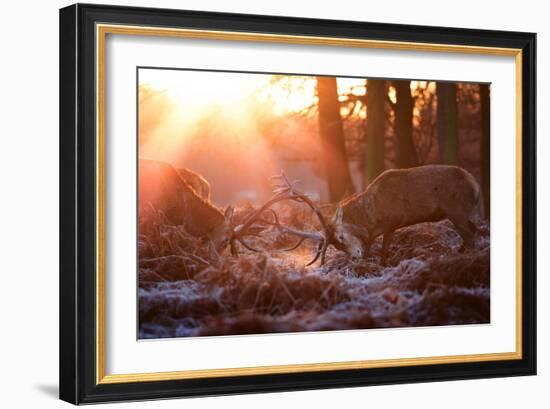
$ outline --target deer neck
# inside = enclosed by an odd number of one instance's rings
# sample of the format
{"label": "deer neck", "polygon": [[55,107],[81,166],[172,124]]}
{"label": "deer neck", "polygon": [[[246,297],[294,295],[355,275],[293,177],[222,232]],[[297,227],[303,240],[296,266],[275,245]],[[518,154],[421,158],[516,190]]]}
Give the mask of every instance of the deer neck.
{"label": "deer neck", "polygon": [[354,196],[349,199],[342,205],[343,213],[343,221],[346,223],[367,228],[367,229],[371,227],[371,223],[368,212],[368,196],[363,193]]}
{"label": "deer neck", "polygon": [[185,227],[188,232],[196,236],[203,236],[212,232],[217,228],[223,225],[224,221],[224,216],[220,209],[198,196],[190,187],[186,185],[187,194],[185,195],[186,207],[189,215],[186,219]]}

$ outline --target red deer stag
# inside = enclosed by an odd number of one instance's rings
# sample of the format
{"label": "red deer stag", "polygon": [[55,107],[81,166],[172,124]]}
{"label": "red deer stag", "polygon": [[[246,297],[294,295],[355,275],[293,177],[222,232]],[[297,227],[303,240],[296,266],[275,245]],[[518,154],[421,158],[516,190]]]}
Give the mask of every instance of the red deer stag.
{"label": "red deer stag", "polygon": [[216,207],[209,201],[200,196],[178,172],[173,166],[165,162],[144,158],[139,158],[139,221],[143,222],[156,217],[156,213],[162,213],[168,223],[172,225],[183,225],[187,232],[197,237],[204,237],[210,239],[218,250],[223,250],[229,243],[232,231],[231,224],[233,210],[230,206],[224,212]]}
{"label": "red deer stag", "polygon": [[462,238],[465,246],[470,247],[473,243],[479,224],[483,218],[483,202],[479,185],[471,174],[460,167],[443,165],[428,165],[408,169],[388,170],[380,175],[361,193],[354,195],[341,203],[336,211],[331,224],[331,233],[329,241],[337,248],[356,258],[368,256],[373,239],[383,234],[382,260],[385,260],[389,244],[395,230],[399,228],[424,222],[432,222],[447,219],[451,221]]}
{"label": "red deer stag", "polygon": [[326,222],[316,205],[304,195],[296,191],[294,184],[289,182],[284,174],[276,177],[282,182],[278,190],[287,194],[288,198],[306,204],[315,211],[320,221],[321,232],[301,232],[279,224],[277,216],[272,210],[275,221],[271,223],[283,233],[293,234],[301,238],[295,248],[308,239],[318,242],[317,252],[314,259],[308,265],[312,264],[321,256],[321,266],[325,261],[327,248],[331,245],[355,258],[363,258],[368,256],[372,242],[377,237],[383,234],[382,255],[382,262],[385,261],[389,244],[395,230],[404,227],[424,222],[434,222],[448,218],[454,225],[467,247],[472,245],[480,223],[483,218],[483,203],[480,187],[472,175],[460,167],[441,165],[427,165],[413,168],[386,171],[380,175],[362,192],[354,195],[340,203],[330,223]]}
{"label": "red deer stag", "polygon": [[[188,233],[196,237],[202,237],[211,241],[219,252],[230,246],[232,255],[238,254],[237,243],[252,251],[257,251],[246,243],[245,237],[257,235],[270,224],[262,218],[263,214],[274,204],[280,201],[289,199],[287,191],[279,191],[268,201],[257,209],[246,214],[234,217],[234,210],[230,205],[223,211],[198,194],[189,181],[190,177],[184,178],[170,163],[144,158],[139,158],[139,219],[141,223],[156,219],[159,212],[164,216],[168,224],[175,225],[182,225]],[[316,233],[303,233],[313,238]],[[235,219],[241,219],[235,227]],[[192,176],[192,180],[196,181],[198,177]],[[191,172],[203,180],[201,176]],[[184,173],[189,176],[189,172]]]}

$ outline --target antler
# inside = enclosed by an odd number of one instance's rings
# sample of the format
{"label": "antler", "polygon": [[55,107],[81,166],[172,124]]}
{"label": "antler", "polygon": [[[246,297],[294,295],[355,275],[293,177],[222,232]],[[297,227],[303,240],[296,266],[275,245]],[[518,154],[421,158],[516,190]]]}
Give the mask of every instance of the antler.
{"label": "antler", "polygon": [[[290,182],[285,173],[282,170],[280,175],[273,176],[272,179],[280,180],[280,184],[276,186],[277,190],[287,191],[291,200],[304,203],[313,210],[319,220],[323,233],[315,233],[322,238],[319,242],[316,254],[313,260],[307,264],[309,266],[316,262],[320,255],[321,257],[321,265],[324,265],[326,257],[326,252],[330,243],[332,232],[330,226],[326,221],[322,213],[309,197],[295,188],[295,186],[299,181]],[[306,239],[312,237],[304,237],[303,232],[295,231],[289,233],[303,237],[293,248],[294,249],[300,246]]]}
{"label": "antler", "polygon": [[[257,233],[251,233],[251,229],[258,223],[271,225],[282,233],[293,234],[301,239],[292,247],[286,251],[294,250],[300,246],[306,240],[310,239],[318,242],[317,252],[313,260],[308,263],[308,266],[314,264],[321,256],[321,265],[325,264],[325,256],[330,240],[331,231],[321,212],[315,204],[303,193],[297,190],[295,186],[299,181],[290,182],[284,172],[280,172],[282,174],[273,176],[270,179],[279,181],[274,190],[275,195],[259,208],[246,217],[240,225],[236,226],[233,232],[231,240],[231,251],[235,256],[237,253],[236,241],[240,243],[249,250],[257,252],[258,250],[253,248],[244,241],[245,236],[257,235]],[[305,204],[312,209],[318,218],[323,232],[308,232],[281,225],[276,213],[271,207],[276,203],[285,200],[289,200]],[[262,215],[268,211],[273,215],[274,221],[272,222],[263,218]]]}
{"label": "antler", "polygon": [[231,252],[234,256],[238,254],[236,243],[237,242],[241,243],[246,249],[256,252],[259,251],[247,244],[243,239],[247,236],[258,236],[257,232],[251,232],[251,231],[258,221],[259,221],[265,224],[271,224],[261,218],[262,214],[273,205],[278,202],[289,199],[286,191],[279,191],[258,209],[249,214],[242,222],[234,228],[230,241]]}
{"label": "antler", "polygon": [[322,242],[324,240],[324,236],[318,232],[311,232],[299,230],[291,227],[280,224],[279,219],[276,213],[273,209],[267,209],[273,216],[274,220],[273,222],[263,219],[262,220],[265,224],[269,224],[276,228],[280,233],[285,234],[291,234],[300,238],[298,242],[290,248],[284,249],[284,251],[290,251],[294,250],[300,246],[305,240],[310,239],[318,242]]}

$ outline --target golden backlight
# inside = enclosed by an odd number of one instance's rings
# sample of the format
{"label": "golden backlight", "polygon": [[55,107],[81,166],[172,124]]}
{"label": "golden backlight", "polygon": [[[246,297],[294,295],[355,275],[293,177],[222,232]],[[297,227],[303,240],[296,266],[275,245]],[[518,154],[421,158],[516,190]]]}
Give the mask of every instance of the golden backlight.
{"label": "golden backlight", "polygon": [[[277,172],[283,164],[274,146],[279,145],[302,147],[319,145],[316,141],[318,134],[315,117],[305,122],[300,114],[307,112],[314,115],[317,102],[316,77],[184,70],[154,69],[139,69],[139,155],[167,161],[175,165],[183,163],[207,176],[216,189],[214,200],[220,207],[232,201],[243,199],[259,199],[250,197],[246,186],[263,186],[270,175]],[[365,79],[338,78],[338,87],[340,94],[365,95]],[[226,172],[232,172],[235,183],[232,190],[217,181],[225,178]],[[342,114],[348,112],[343,105]],[[317,154],[313,148],[311,155]]]}
{"label": "golden backlight", "polygon": [[[189,70],[157,69],[139,69],[139,156],[168,161],[177,166],[184,164],[206,176],[214,186],[216,193],[213,198],[217,205],[224,206],[231,202],[247,199],[257,202],[267,191],[251,198],[248,186],[263,186],[268,178],[283,167],[290,168],[287,158],[300,152],[306,153],[312,158],[319,156],[317,113],[317,80],[316,76],[281,75]],[[342,118],[354,114],[359,121],[364,121],[366,114],[364,103],[367,81],[363,78],[336,78]],[[233,190],[222,183],[226,176],[226,172],[231,172],[234,179]],[[411,90],[426,86],[425,82],[411,81]],[[395,103],[395,90],[390,85],[387,97]],[[293,148],[295,153],[282,152],[284,146]],[[311,184],[322,184],[320,180],[311,180]],[[349,102],[355,96],[356,104]]]}

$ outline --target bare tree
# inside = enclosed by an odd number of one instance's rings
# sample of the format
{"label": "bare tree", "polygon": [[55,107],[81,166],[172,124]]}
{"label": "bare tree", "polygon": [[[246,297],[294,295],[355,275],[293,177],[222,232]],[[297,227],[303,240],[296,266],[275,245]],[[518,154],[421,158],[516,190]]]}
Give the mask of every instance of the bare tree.
{"label": "bare tree", "polygon": [[411,93],[411,81],[394,80],[392,84],[396,92],[396,103],[389,101],[395,116],[394,123],[395,149],[395,163],[398,168],[410,168],[418,165],[418,159],[413,140],[413,116],[414,100]]}
{"label": "bare tree", "polygon": [[436,88],[437,98],[437,128],[439,145],[440,149],[441,161],[446,164],[454,165],[458,164],[458,117],[457,102],[456,98],[457,94],[457,87],[455,83],[445,82],[437,82]]}
{"label": "bare tree", "polygon": [[414,102],[413,115],[413,142],[418,160],[418,164],[426,164],[429,155],[435,143],[436,133],[436,124],[435,94],[430,90],[432,82],[428,81],[424,83],[420,81],[414,90],[413,95]]}
{"label": "bare tree", "polygon": [[338,98],[337,85],[335,77],[317,77],[317,86],[319,117],[319,129],[321,140],[321,154],[327,180],[330,199],[333,202],[338,201],[348,194],[354,193],[354,189],[349,169],[348,159],[346,151],[342,121],[340,113],[340,106]]}
{"label": "bare tree", "polygon": [[375,179],[384,169],[384,134],[385,116],[384,109],[387,93],[386,88],[386,84],[385,80],[367,79],[367,102],[366,107],[367,111],[366,124],[366,147],[364,177],[364,184],[366,185]]}

